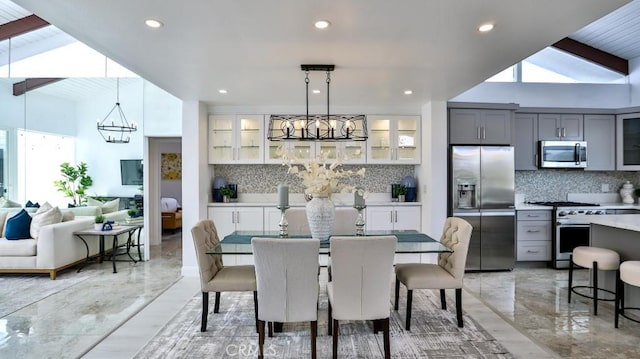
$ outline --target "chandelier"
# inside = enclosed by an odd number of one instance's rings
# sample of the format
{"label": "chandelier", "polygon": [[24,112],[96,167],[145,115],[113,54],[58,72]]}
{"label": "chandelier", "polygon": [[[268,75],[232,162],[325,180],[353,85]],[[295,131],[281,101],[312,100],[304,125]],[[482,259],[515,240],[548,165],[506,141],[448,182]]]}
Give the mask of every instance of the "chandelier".
{"label": "chandelier", "polygon": [[[335,65],[307,65],[303,64],[300,69],[305,72],[306,106],[306,114],[302,115],[270,115],[268,134],[267,138],[272,141],[297,140],[310,141],[366,141],[367,137],[366,115],[342,115],[330,114],[330,85],[331,79],[330,74],[334,69]],[[326,114],[309,114],[309,71],[326,71],[327,97],[327,109]]]}
{"label": "chandelier", "polygon": [[[100,134],[107,143],[129,143],[130,139],[130,133],[137,131],[137,126],[134,122],[130,123],[128,122],[119,102],[119,77],[117,80],[117,90],[116,103],[102,121],[98,120],[97,124],[97,128]],[[113,112],[115,118],[110,118]]]}

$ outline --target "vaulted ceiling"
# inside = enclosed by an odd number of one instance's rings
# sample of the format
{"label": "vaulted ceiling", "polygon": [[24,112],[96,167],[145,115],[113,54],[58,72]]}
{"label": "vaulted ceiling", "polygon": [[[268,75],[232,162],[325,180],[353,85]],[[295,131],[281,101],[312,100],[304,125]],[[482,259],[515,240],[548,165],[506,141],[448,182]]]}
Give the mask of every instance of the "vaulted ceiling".
{"label": "vaulted ceiling", "polygon": [[[618,11],[595,23],[591,23],[625,4],[627,0],[502,1],[496,0],[478,0],[435,1],[413,0],[394,2],[381,0],[311,1],[280,0],[265,2],[192,0],[188,2],[147,0],[130,1],[34,0],[13,0],[28,13],[7,14],[0,5],[0,24],[33,13],[183,100],[201,100],[213,105],[255,106],[286,105],[296,106],[304,102],[304,75],[299,64],[320,63],[335,64],[337,69],[332,73],[331,102],[339,106],[416,107],[433,99],[446,100],[481,82],[490,76],[569,35],[574,39],[625,58],[638,57],[640,46],[631,35],[623,35],[622,23],[632,35],[640,23],[638,0],[633,1],[622,9],[634,13],[634,17]],[[310,86],[325,91],[324,74],[312,74]],[[326,18],[332,25],[324,31],[313,29],[313,21]],[[143,24],[146,18],[155,18],[165,25],[159,29],[149,29]],[[477,32],[478,26],[487,22],[495,23],[495,29],[488,33]],[[322,104],[324,99],[311,98],[312,103]],[[403,95],[405,89],[414,90],[412,95]],[[228,89],[228,94],[219,94],[218,89]]]}

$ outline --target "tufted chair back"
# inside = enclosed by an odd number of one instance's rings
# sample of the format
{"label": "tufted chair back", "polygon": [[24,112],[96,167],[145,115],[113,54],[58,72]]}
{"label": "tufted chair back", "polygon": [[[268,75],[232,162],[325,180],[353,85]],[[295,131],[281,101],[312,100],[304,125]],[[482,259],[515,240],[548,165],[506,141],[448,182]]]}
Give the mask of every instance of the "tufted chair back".
{"label": "tufted chair back", "polygon": [[213,248],[220,242],[214,222],[210,220],[201,220],[193,227],[191,231],[194,243],[195,251],[200,274],[201,286],[202,290],[205,291],[206,285],[223,267],[221,255],[213,255],[205,253]]}
{"label": "tufted chair back", "polygon": [[473,228],[468,222],[460,218],[454,217],[450,217],[446,219],[440,242],[449,248],[453,250],[453,253],[443,253],[439,254],[438,264],[452,275],[456,279],[462,280],[464,273],[469,244]]}

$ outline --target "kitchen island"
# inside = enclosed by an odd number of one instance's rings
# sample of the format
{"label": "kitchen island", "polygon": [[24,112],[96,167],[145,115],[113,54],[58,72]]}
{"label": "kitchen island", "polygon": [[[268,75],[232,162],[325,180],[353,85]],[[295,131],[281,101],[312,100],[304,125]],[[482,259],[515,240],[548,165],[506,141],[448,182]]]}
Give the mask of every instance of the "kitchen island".
{"label": "kitchen island", "polygon": [[[590,245],[592,246],[611,249],[619,253],[621,261],[632,260],[640,260],[640,215],[636,214],[620,214],[622,215],[589,216],[585,215],[579,216],[570,216],[568,217],[590,223]],[[625,305],[640,306],[640,288],[631,286],[627,286],[625,290]],[[598,279],[599,283],[603,283],[605,288],[611,290],[615,290],[615,273],[611,271],[600,272]]]}

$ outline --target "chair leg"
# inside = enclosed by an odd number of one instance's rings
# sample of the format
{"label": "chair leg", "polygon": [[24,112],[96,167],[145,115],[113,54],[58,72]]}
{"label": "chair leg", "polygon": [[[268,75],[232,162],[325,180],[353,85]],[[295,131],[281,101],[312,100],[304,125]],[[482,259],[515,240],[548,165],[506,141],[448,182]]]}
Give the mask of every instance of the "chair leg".
{"label": "chair leg", "polygon": [[328,333],[326,334],[331,335],[332,335],[332,320],[333,322],[332,313],[332,307],[330,302],[328,302]]}
{"label": "chair leg", "polygon": [[258,356],[259,358],[263,358],[263,350],[265,338],[264,328],[265,324],[265,322],[259,319],[258,324],[259,344],[259,352]]}
{"label": "chair leg", "polygon": [[597,262],[594,261],[592,266],[593,276],[593,287],[594,285],[593,294],[594,315],[597,316],[598,298],[598,269]]}
{"label": "chair leg", "polygon": [[624,314],[625,312],[625,286],[623,282],[621,280],[620,291],[620,314]]}
{"label": "chair leg", "polygon": [[394,310],[397,311],[398,311],[399,307],[399,298],[400,282],[398,278],[396,276],[395,287],[395,293]]}
{"label": "chair leg", "polygon": [[620,278],[620,274],[619,270],[617,271],[616,272],[616,286],[614,314],[614,327],[617,328],[619,327],[620,301],[621,287],[622,286]]}
{"label": "chair leg", "polygon": [[336,359],[337,359],[338,340],[339,326],[338,320],[333,320],[333,324],[334,328],[333,333],[333,358]]}
{"label": "chair leg", "polygon": [[208,313],[208,309],[209,293],[207,292],[202,292],[202,307],[201,328],[201,332],[206,332]]}
{"label": "chair leg", "polygon": [[273,322],[269,322],[267,323],[268,325],[268,335],[270,338],[273,337]]}
{"label": "chair leg", "polygon": [[258,330],[258,302],[257,291],[254,291],[253,293],[254,307],[254,311],[256,326],[256,330]]}
{"label": "chair leg", "polygon": [[310,322],[311,336],[311,357],[312,359],[316,359],[316,348],[317,328],[317,321],[312,321]]}
{"label": "chair leg", "polygon": [[378,333],[380,330],[380,324],[381,324],[380,320],[373,320],[373,328],[374,334],[378,334]]}
{"label": "chair leg", "polygon": [[462,307],[462,289],[460,288],[456,288],[455,290],[456,302],[456,307],[457,323],[459,328],[463,328]]}
{"label": "chair leg", "polygon": [[445,310],[447,309],[446,304],[445,289],[440,289],[441,309]]}
{"label": "chair leg", "polygon": [[571,301],[572,288],[573,276],[573,270],[574,264],[573,266],[572,254],[571,254],[569,259],[569,263],[568,282],[568,303],[572,302]]}
{"label": "chair leg", "polygon": [[219,313],[220,295],[222,293],[218,292],[215,292],[215,298],[214,309],[214,313]]}
{"label": "chair leg", "polygon": [[406,318],[406,323],[405,327],[407,331],[410,331],[411,310],[412,306],[412,298],[413,290],[408,290],[407,293],[407,299]]}
{"label": "chair leg", "polygon": [[383,327],[384,343],[385,359],[390,359],[390,339],[389,318],[386,318],[381,320]]}

